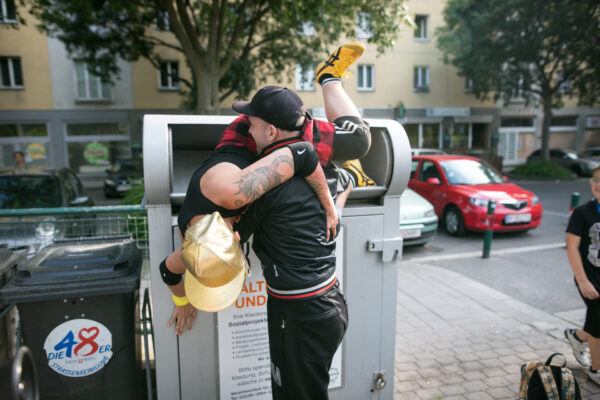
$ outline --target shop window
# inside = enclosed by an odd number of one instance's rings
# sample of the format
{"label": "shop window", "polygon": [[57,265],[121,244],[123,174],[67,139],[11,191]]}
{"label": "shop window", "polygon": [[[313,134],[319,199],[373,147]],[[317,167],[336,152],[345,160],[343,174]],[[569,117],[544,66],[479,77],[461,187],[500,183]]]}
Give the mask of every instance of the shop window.
{"label": "shop window", "polygon": [[419,146],[419,125],[417,124],[407,124],[402,126],[404,127],[404,128],[408,137],[410,145],[413,148],[418,148]]}
{"label": "shop window", "polygon": [[103,79],[94,73],[92,69],[84,61],[76,61],[75,65],[77,85],[77,99],[85,101],[111,101],[111,83]]}
{"label": "shop window", "polygon": [[507,118],[502,118],[501,121],[501,127],[535,127],[535,118],[517,117],[511,118],[513,117],[509,117]]}
{"label": "shop window", "polygon": [[552,117],[551,120],[551,127],[559,127],[561,128],[570,127],[575,129],[577,126],[577,116],[560,116],[556,117]]}
{"label": "shop window", "polygon": [[413,90],[416,92],[429,92],[429,67],[425,66],[414,66],[414,75]]}
{"label": "shop window", "polygon": [[15,0],[0,0],[0,23],[17,23],[16,17],[16,13]]}
{"label": "shop window", "polygon": [[131,157],[131,152],[128,133],[128,125],[123,122],[107,122],[105,123],[71,123],[66,125],[67,137],[67,146],[69,167],[78,173],[100,173],[111,167],[117,160]]}
{"label": "shop window", "polygon": [[360,91],[374,91],[374,65],[358,65],[358,84],[357,89]]}
{"label": "shop window", "polygon": [[304,69],[300,64],[296,64],[295,71],[295,77],[296,87],[295,85],[297,91],[315,91],[314,76],[314,66],[310,65]]}
{"label": "shop window", "polygon": [[469,145],[469,123],[454,123],[454,130],[451,135],[450,148],[455,149],[468,149]]}
{"label": "shop window", "polygon": [[159,89],[172,90],[177,90],[180,88],[179,75],[179,65],[178,61],[166,61],[160,63],[159,84]]}
{"label": "shop window", "polygon": [[21,59],[18,57],[0,57],[0,88],[5,89],[23,89],[23,80],[21,64]]}
{"label": "shop window", "polygon": [[45,124],[0,124],[0,166],[5,167],[14,167],[13,155],[15,151],[23,152],[27,166],[41,167],[51,165],[50,150],[47,128]]}
{"label": "shop window", "polygon": [[429,40],[428,23],[428,16],[424,15],[416,15],[414,20],[416,27],[414,31],[414,36],[415,40],[424,41]]}
{"label": "shop window", "polygon": [[439,132],[440,132],[440,124],[422,124],[422,142],[421,147],[426,148],[440,148],[439,144],[440,144]]}

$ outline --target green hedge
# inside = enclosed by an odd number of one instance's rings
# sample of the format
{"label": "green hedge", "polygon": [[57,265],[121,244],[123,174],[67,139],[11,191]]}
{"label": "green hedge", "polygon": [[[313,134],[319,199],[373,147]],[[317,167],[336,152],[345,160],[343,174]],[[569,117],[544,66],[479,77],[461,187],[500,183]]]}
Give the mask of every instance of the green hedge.
{"label": "green hedge", "polygon": [[550,178],[568,180],[576,179],[578,176],[566,168],[555,162],[540,160],[536,160],[525,163],[527,164],[517,166],[512,172],[513,174],[536,178]]}

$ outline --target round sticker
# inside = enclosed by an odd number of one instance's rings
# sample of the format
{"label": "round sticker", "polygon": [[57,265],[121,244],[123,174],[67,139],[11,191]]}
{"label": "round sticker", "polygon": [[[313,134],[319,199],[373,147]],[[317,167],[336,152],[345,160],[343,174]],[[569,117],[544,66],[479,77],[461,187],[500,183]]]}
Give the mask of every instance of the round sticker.
{"label": "round sticker", "polygon": [[32,160],[37,160],[46,158],[46,149],[44,145],[40,143],[31,143],[26,147],[25,152]]}
{"label": "round sticker", "polygon": [[87,162],[92,165],[96,165],[101,164],[107,161],[109,157],[109,150],[107,146],[99,142],[91,142],[85,146],[84,151],[84,157]]}
{"label": "round sticker", "polygon": [[112,334],[102,323],[87,319],[75,319],[63,323],[55,327],[46,338],[44,346],[50,368],[62,375],[73,377],[81,377],[93,374],[103,368],[108,362],[112,356]]}

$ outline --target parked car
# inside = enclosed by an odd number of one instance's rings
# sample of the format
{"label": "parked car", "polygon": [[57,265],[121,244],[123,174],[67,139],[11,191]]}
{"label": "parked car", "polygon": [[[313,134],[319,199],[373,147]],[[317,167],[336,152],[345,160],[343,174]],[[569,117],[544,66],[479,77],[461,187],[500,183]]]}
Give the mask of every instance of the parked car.
{"label": "parked car", "polygon": [[411,148],[411,154],[412,156],[419,155],[435,155],[435,154],[439,155],[448,154],[444,151],[439,149],[429,148]]}
{"label": "parked car", "polygon": [[130,190],[133,185],[141,184],[143,181],[143,169],[142,160],[138,159],[124,159],[116,161],[116,162],[111,169],[107,169],[104,184],[104,193],[107,198],[114,197],[122,197]]}
{"label": "parked car", "polygon": [[[576,174],[582,176],[592,176],[593,169],[598,162],[597,160],[585,157],[579,157],[575,152],[562,149],[554,148],[550,150],[550,160],[555,162],[567,168]],[[538,160],[542,158],[541,154],[541,150],[536,150],[527,157],[527,161]]]}
{"label": "parked car", "polygon": [[432,205],[424,198],[409,188],[406,188],[401,197],[400,204],[400,233],[403,238],[403,246],[421,246],[432,240],[437,232],[438,218]]}
{"label": "parked car", "polygon": [[[4,210],[86,206],[93,206],[93,200],[86,194],[80,181],[74,172],[66,168],[56,169],[30,169],[24,172],[18,172],[8,169],[0,170],[0,209]],[[54,239],[67,237],[86,236],[93,234],[94,227],[90,224],[84,223],[82,219],[63,215],[41,216],[7,217],[0,218],[0,243],[4,244],[11,248],[32,246],[37,245],[43,246],[52,243]]]}
{"label": "parked car", "polygon": [[537,227],[541,223],[543,208],[535,194],[507,181],[507,178],[483,160],[475,157],[456,155],[413,156],[409,187],[429,201],[433,206],[449,234],[457,236],[463,235],[468,231],[482,231],[487,229],[487,210],[489,201],[494,200],[496,204],[492,227],[493,231],[525,231]]}
{"label": "parked car", "polygon": [[589,147],[589,148],[585,150],[582,154],[582,158],[585,158],[593,160],[597,162],[600,162],[600,147]]}

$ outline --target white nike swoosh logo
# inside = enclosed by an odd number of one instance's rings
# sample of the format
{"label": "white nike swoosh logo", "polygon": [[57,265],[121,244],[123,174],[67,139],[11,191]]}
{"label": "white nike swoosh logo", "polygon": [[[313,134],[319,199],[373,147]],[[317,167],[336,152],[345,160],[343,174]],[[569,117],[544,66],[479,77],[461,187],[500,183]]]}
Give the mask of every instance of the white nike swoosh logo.
{"label": "white nike swoosh logo", "polygon": [[301,150],[302,151],[298,150],[297,153],[299,155],[303,154],[306,150],[307,149],[305,149]]}

